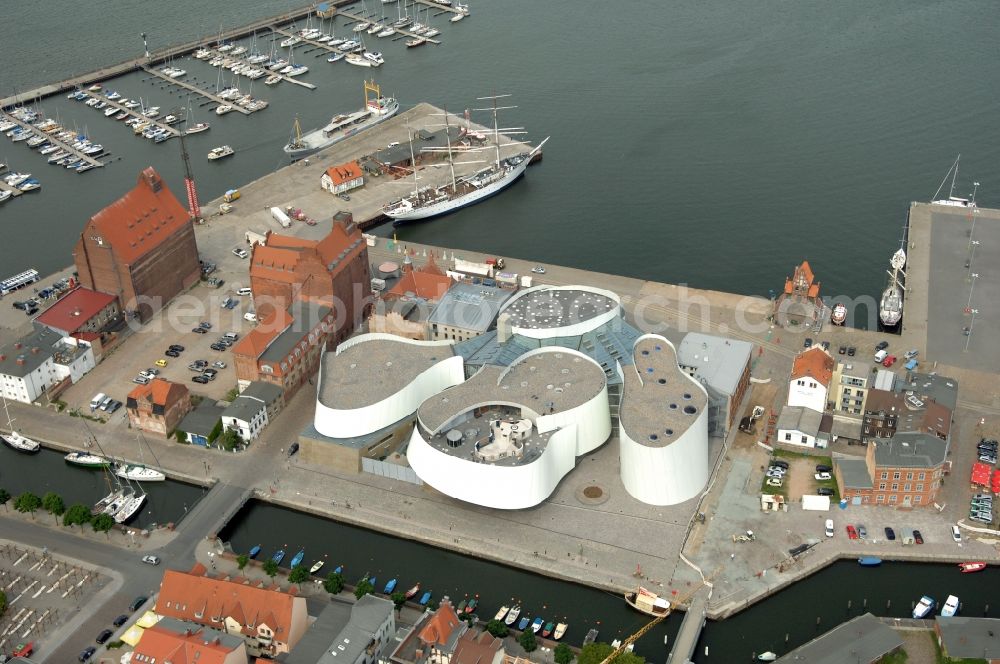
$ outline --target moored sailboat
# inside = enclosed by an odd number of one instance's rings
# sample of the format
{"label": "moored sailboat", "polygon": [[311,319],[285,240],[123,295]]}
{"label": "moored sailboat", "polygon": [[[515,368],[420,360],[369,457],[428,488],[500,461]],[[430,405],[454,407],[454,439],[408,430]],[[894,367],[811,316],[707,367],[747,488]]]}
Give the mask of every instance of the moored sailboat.
{"label": "moored sailboat", "polygon": [[107,468],[112,463],[111,460],[103,456],[81,452],[73,452],[66,455],[64,458],[67,463],[78,466],[88,468]]}

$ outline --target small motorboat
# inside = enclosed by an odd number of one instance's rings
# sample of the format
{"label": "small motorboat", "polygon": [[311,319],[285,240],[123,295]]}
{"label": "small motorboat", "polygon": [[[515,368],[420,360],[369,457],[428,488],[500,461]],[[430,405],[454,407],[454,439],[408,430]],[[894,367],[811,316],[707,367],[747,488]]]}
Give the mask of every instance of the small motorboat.
{"label": "small motorboat", "polygon": [[770,651],[765,651],[767,652],[762,653],[757,657],[757,661],[768,662],[772,662],[776,660],[778,656],[774,653]]}
{"label": "small motorboat", "polygon": [[397,584],[397,579],[393,578],[385,586],[383,592],[384,594],[388,595],[392,594]]}
{"label": "small motorboat", "polygon": [[291,559],[289,567],[292,568],[299,566],[304,558],[305,553],[304,549],[296,553],[294,557]]}
{"label": "small motorboat", "polygon": [[217,160],[234,154],[234,150],[228,145],[213,148],[207,155],[208,160]]}
{"label": "small motorboat", "polygon": [[[599,635],[599,631],[595,628],[591,628],[588,632],[583,641],[583,645],[587,645],[596,642]],[[556,637],[557,639],[560,637]]]}
{"label": "small motorboat", "polygon": [[376,587],[377,579],[376,575],[371,577],[366,577],[367,581],[374,587],[372,588]]}
{"label": "small motorboat", "polygon": [[847,306],[843,303],[838,303],[834,305],[831,314],[831,322],[835,325],[842,325],[845,323],[847,315]]}
{"label": "small motorboat", "polygon": [[455,609],[456,613],[460,614],[464,613],[465,608],[467,604],[467,600],[463,599],[458,605]]}
{"label": "small motorboat", "polygon": [[478,605],[478,598],[471,598],[465,608],[465,614],[469,614],[473,613],[476,609]]}
{"label": "small motorboat", "polygon": [[325,561],[320,560],[313,564],[310,569],[310,574],[315,574],[325,565]]}
{"label": "small motorboat", "polygon": [[420,589],[420,582],[411,587],[405,594],[405,599],[409,600],[415,597],[419,593]]}
{"label": "small motorboat", "polygon": [[942,608],[940,616],[945,617],[952,617],[956,615],[960,607],[959,597],[953,595],[949,595]]}
{"label": "small motorboat", "polygon": [[272,559],[275,563],[280,563],[284,557],[286,552],[284,549],[280,549],[273,554]]}
{"label": "small motorboat", "polygon": [[502,606],[497,612],[495,616],[494,620],[499,621],[503,620],[511,608],[508,606]]}
{"label": "small motorboat", "polygon": [[972,573],[981,571],[987,567],[987,564],[984,562],[975,561],[977,562],[967,562],[959,563],[958,566],[962,573]]}
{"label": "small motorboat", "polygon": [[560,640],[565,634],[568,628],[568,623],[558,623],[555,628],[553,635],[553,640]]}
{"label": "small motorboat", "polygon": [[936,605],[936,603],[934,599],[926,595],[921,597],[921,598],[913,610],[912,615],[913,619],[921,619],[927,617],[932,612]]}
{"label": "small motorboat", "polygon": [[255,559],[259,554],[261,550],[261,545],[255,545],[249,550],[248,557],[251,559]]}
{"label": "small motorboat", "polygon": [[511,626],[515,624],[519,615],[521,610],[520,606],[515,606],[508,612],[504,621],[506,625]]}
{"label": "small motorboat", "polygon": [[532,631],[537,634],[542,628],[544,624],[544,621],[542,617],[538,616],[533,620],[531,627]]}
{"label": "small motorboat", "polygon": [[215,113],[220,116],[225,114],[233,110],[233,106],[229,104],[224,104],[219,106],[215,109]]}
{"label": "small motorboat", "polygon": [[871,567],[878,566],[883,562],[880,558],[873,556],[866,556],[858,559],[859,565]]}
{"label": "small motorboat", "polygon": [[555,625],[553,622],[549,622],[542,628],[541,633],[544,638],[548,638],[552,633],[554,629]]}
{"label": "small motorboat", "polygon": [[341,565],[342,566],[338,566],[334,569],[334,573],[340,575],[338,574],[342,574],[343,570],[343,566]]}
{"label": "small motorboat", "polygon": [[523,631],[529,627],[530,623],[530,616],[526,615],[521,617],[517,624],[517,629]]}
{"label": "small motorboat", "polygon": [[426,606],[430,600],[432,595],[432,591],[426,591],[421,597],[418,603],[422,606]]}

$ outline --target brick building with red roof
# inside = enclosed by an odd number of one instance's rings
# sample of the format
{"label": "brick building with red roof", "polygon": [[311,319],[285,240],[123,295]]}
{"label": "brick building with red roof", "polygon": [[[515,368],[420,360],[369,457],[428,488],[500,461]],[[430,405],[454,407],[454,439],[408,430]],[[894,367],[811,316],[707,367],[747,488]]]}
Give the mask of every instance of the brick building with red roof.
{"label": "brick building with red roof", "polygon": [[186,386],[160,378],[154,378],[149,384],[136,386],[126,397],[126,410],[131,426],[147,432],[159,434],[165,437],[175,430],[178,424],[191,409],[190,394]]}
{"label": "brick building with red roof", "polygon": [[362,170],[357,161],[352,161],[328,168],[325,173],[321,176],[321,188],[333,194],[338,194],[346,192],[364,185],[364,175]]}
{"label": "brick building with red roof", "polygon": [[211,628],[197,625],[170,618],[164,618],[154,625],[143,630],[141,639],[135,646],[131,661],[143,664],[163,663],[178,664],[246,664],[248,655],[244,639]]}
{"label": "brick building with red roof", "polygon": [[76,336],[83,333],[98,333],[120,318],[121,312],[116,296],[82,287],[78,287],[64,296],[36,318],[37,322],[65,336]]}
{"label": "brick building with red roof", "polygon": [[188,212],[167,187],[155,169],[148,167],[138,177],[137,185],[123,196],[93,216],[86,224],[74,249],[74,262],[82,284],[90,289],[116,296],[127,315],[136,317],[145,322],[175,296],[197,282],[200,276],[198,251],[193,228]]}
{"label": "brick building with red roof", "polygon": [[334,347],[353,333],[364,319],[370,306],[371,292],[367,245],[359,229],[349,220],[334,220],[329,235],[317,241],[270,233],[264,245],[255,245],[250,260],[250,279],[258,325],[233,347],[233,363],[241,390],[255,380],[270,383],[282,388],[286,402],[316,371],[323,350]]}
{"label": "brick building with red roof", "polygon": [[205,567],[199,563],[188,572],[168,569],[164,574],[155,608],[156,614],[208,626],[243,638],[252,654],[263,654],[271,657],[292,650],[305,633],[308,625],[306,599],[297,594],[294,586],[284,591],[278,585],[266,586],[261,582],[255,583],[244,577],[209,576]]}
{"label": "brick building with red roof", "polygon": [[433,306],[437,304],[455,282],[442,271],[431,256],[423,266],[414,268],[409,258],[403,264],[401,276],[392,288],[382,293],[380,298],[376,301],[368,320],[370,331],[390,334],[416,340],[429,340],[431,336],[427,319]]}

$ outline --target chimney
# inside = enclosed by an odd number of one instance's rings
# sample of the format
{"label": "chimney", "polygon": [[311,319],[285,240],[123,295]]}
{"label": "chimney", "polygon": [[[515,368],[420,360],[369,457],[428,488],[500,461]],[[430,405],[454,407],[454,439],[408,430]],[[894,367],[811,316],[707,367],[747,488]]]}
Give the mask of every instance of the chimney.
{"label": "chimney", "polygon": [[19,357],[16,361],[17,365],[22,366],[25,364],[25,361],[23,357]]}
{"label": "chimney", "polygon": [[510,321],[510,315],[507,313],[503,313],[498,317],[497,324],[497,342],[502,344],[510,339],[512,332],[512,327]]}

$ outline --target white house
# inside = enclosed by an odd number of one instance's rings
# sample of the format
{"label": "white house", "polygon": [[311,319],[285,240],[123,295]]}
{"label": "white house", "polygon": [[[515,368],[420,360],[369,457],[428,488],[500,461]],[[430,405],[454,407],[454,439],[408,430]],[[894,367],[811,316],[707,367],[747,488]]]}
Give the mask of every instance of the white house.
{"label": "white house", "polygon": [[67,378],[75,383],[93,368],[96,363],[90,343],[71,337],[66,337],[47,328],[41,328],[29,335],[0,348],[0,388],[5,398],[26,403],[33,403],[48,390]]}
{"label": "white house", "polygon": [[819,347],[813,347],[801,353],[795,358],[790,377],[787,401],[788,406],[809,408],[822,413],[826,409],[828,392],[830,387],[834,368],[834,360],[826,351]]}
{"label": "white house", "polygon": [[794,406],[785,406],[781,412],[777,424],[777,441],[789,445],[794,445],[811,448],[828,446],[826,436],[819,432],[823,414],[810,408]]}
{"label": "white house", "polygon": [[236,431],[244,442],[254,441],[280,409],[280,402],[282,395],[281,388],[273,384],[261,382],[251,382],[248,386],[222,413],[222,423],[223,429],[232,429]]}
{"label": "white house", "polygon": [[356,161],[349,162],[328,168],[321,177],[321,188],[333,194],[341,194],[364,185],[364,179],[363,172]]}

